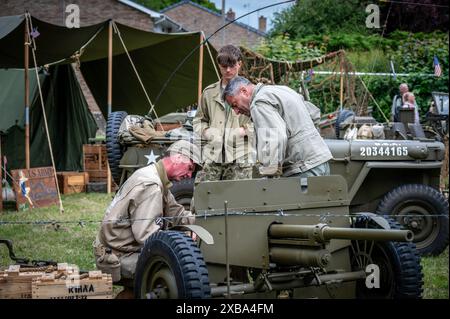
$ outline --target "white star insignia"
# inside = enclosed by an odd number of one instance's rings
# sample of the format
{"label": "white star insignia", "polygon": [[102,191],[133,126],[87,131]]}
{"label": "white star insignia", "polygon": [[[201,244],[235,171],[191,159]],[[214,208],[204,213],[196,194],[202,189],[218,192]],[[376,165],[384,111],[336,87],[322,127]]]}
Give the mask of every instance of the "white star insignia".
{"label": "white star insignia", "polygon": [[153,154],[153,150],[150,151],[152,152],[148,155],[144,155],[148,160],[147,165],[152,164],[150,163],[155,163],[157,158],[160,156],[158,155],[155,156],[154,152]]}

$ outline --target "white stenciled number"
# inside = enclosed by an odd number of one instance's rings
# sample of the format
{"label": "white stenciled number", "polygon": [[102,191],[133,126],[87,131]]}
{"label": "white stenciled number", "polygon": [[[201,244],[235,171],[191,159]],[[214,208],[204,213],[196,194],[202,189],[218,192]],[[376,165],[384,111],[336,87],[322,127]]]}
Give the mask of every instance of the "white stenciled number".
{"label": "white stenciled number", "polygon": [[403,152],[403,156],[408,156],[408,148],[406,147],[402,147]]}
{"label": "white stenciled number", "polygon": [[366,156],[365,151],[365,147],[360,147],[360,156]]}

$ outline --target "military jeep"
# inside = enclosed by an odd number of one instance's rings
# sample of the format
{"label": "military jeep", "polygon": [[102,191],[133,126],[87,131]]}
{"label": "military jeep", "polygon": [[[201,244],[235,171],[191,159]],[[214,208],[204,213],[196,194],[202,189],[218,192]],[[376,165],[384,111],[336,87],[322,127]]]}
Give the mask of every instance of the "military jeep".
{"label": "military jeep", "polygon": [[[418,251],[424,255],[438,255],[447,247],[449,238],[448,202],[439,190],[440,169],[444,158],[444,145],[436,141],[424,138],[413,140],[357,140],[351,141],[336,139],[325,139],[333,155],[333,159],[330,164],[332,174],[344,176],[348,186],[349,208],[351,212],[365,211],[395,218],[397,222],[413,232]],[[163,138],[152,140],[151,144],[145,145],[140,143],[121,145],[117,142],[117,134],[120,124],[126,115],[126,112],[113,112],[107,120],[107,141],[108,157],[113,176],[118,184],[122,183],[133,171],[148,164],[152,154],[160,157],[174,140],[170,138]],[[191,201],[194,187],[193,178],[174,183],[172,192],[177,200],[188,208]]]}

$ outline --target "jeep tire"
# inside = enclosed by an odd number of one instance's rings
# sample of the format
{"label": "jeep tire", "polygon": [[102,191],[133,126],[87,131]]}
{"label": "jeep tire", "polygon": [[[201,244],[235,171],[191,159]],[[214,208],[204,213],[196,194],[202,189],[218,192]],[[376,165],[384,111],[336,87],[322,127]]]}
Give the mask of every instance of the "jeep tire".
{"label": "jeep tire", "polygon": [[386,194],[377,207],[377,214],[384,215],[389,215],[397,220],[400,224],[414,232],[414,241],[420,254],[424,256],[429,255],[439,255],[448,246],[449,240],[449,225],[448,212],[449,206],[448,202],[442,194],[435,189],[429,186],[420,184],[407,184],[395,188]]}

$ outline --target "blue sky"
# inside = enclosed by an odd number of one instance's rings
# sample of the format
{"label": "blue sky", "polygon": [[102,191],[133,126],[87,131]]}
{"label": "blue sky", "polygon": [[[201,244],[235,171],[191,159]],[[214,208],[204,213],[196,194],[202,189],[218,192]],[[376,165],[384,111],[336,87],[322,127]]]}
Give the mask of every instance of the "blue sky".
{"label": "blue sky", "polygon": [[[236,18],[251,11],[264,7],[268,5],[277,3],[278,2],[282,2],[282,0],[278,1],[270,0],[225,0],[225,4],[226,12],[231,8],[236,14]],[[262,10],[256,12],[237,21],[250,25],[255,28],[258,28],[258,17],[262,15],[267,18],[267,31],[272,27],[271,20],[274,16],[272,15],[277,12],[294,4],[294,2],[289,3],[275,6]],[[222,6],[222,0],[209,0],[214,3],[219,10]]]}

